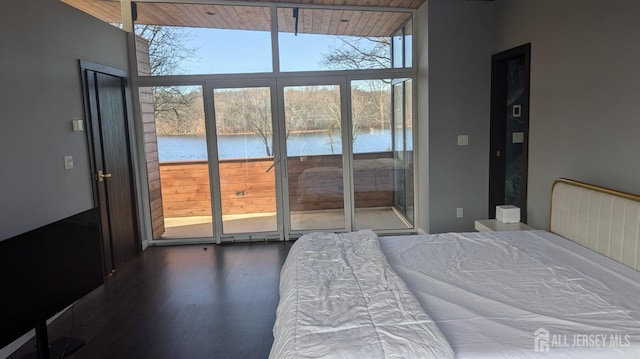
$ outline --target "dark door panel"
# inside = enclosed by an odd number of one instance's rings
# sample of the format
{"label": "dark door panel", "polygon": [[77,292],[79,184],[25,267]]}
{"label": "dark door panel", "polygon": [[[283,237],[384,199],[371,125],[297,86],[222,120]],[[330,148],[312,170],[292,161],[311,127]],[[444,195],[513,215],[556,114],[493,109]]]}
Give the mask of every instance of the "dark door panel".
{"label": "dark door panel", "polygon": [[526,222],[528,146],[529,109],[530,44],[526,44],[497,54],[492,57],[491,104],[489,206],[489,218],[495,218],[495,206],[500,205],[514,205],[520,208],[522,222]]}
{"label": "dark door panel", "polygon": [[103,249],[104,273],[108,275],[122,264],[139,250],[139,240],[138,221],[136,213],[136,195],[133,174],[126,89],[126,75],[120,71],[89,63],[81,62],[87,119],[88,136],[94,184],[94,198],[100,208]]}
{"label": "dark door panel", "polygon": [[98,97],[100,113],[100,122],[102,141],[104,171],[112,176],[104,179],[108,204],[111,238],[113,249],[113,259],[116,268],[136,253],[136,227],[134,221],[134,194],[132,190],[133,181],[129,149],[129,141],[123,78],[97,73],[97,79]]}

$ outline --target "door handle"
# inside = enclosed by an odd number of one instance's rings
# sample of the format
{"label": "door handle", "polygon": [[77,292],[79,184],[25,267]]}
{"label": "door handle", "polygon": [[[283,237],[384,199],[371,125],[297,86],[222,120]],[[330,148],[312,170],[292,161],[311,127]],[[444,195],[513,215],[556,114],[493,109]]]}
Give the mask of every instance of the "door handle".
{"label": "door handle", "polygon": [[277,159],[279,160],[273,162],[270,167],[266,170],[266,173],[269,173],[273,168],[273,167],[279,163],[280,163],[280,159]]}
{"label": "door handle", "polygon": [[102,170],[98,170],[97,176],[97,180],[100,182],[103,182],[104,180],[104,178],[111,178],[112,176],[112,174],[108,173],[103,173],[103,171]]}

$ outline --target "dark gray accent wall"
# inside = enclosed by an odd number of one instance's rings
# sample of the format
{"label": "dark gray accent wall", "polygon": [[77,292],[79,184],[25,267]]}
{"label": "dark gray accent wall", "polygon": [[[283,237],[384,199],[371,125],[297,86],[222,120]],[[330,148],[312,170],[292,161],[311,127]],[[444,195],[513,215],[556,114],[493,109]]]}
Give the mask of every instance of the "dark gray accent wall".
{"label": "dark gray accent wall", "polygon": [[[428,19],[429,42],[428,59],[428,119],[429,129],[428,133],[429,233],[474,230],[474,220],[486,218],[488,214],[488,194],[490,91],[491,56],[495,51],[496,28],[495,20],[496,6],[494,2],[453,0],[428,0]],[[469,135],[468,146],[457,146],[457,135]],[[456,218],[456,208],[463,208],[463,218]],[[425,165],[422,157],[420,165]]]}
{"label": "dark gray accent wall", "polygon": [[504,50],[531,41],[530,145],[529,151],[528,206],[529,225],[547,230],[549,222],[550,192],[553,181],[559,177],[566,177],[634,193],[640,193],[640,82],[640,2],[624,0],[597,1],[563,0],[499,0],[499,50]]}
{"label": "dark gray accent wall", "polygon": [[[58,1],[26,0],[10,0],[3,2],[3,10],[0,15],[0,118],[0,240],[1,240],[93,207],[86,132],[72,132],[72,119],[84,119],[78,58],[126,70],[128,66],[126,33]],[[64,169],[64,156],[73,155],[74,169]]]}

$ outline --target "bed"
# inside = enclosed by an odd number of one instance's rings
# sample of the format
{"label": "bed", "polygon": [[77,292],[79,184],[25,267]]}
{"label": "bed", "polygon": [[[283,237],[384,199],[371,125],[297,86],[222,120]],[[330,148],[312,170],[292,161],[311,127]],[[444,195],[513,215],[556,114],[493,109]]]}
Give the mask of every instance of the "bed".
{"label": "bed", "polygon": [[560,179],[553,184],[550,226],[548,231],[538,230],[510,232],[454,233],[379,238],[371,231],[337,234],[315,233],[302,237],[293,245],[281,272],[280,296],[270,358],[640,358],[640,197],[565,179]]}

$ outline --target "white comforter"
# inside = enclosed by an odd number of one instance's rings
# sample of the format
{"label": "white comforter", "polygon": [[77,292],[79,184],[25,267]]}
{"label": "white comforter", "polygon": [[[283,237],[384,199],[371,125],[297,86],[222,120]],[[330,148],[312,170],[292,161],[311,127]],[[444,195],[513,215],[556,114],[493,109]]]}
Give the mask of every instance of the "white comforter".
{"label": "white comforter", "polygon": [[609,359],[640,358],[640,273],[556,235],[542,231],[455,233],[381,238],[380,245],[387,261],[409,287],[427,313],[434,319],[455,351],[457,358],[465,359],[532,358],[578,359],[595,358]]}
{"label": "white comforter", "polygon": [[276,322],[273,330],[275,339],[269,358],[454,358],[451,347],[434,322],[425,312],[404,283],[390,267],[381,251],[376,234],[368,230],[345,234],[314,233],[303,236],[292,247],[281,271],[280,298]]}

